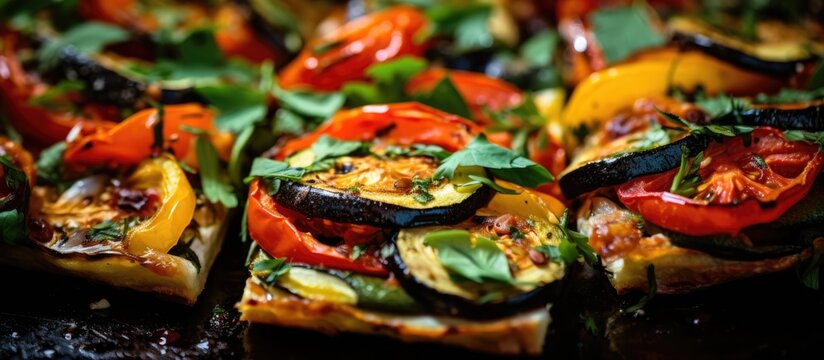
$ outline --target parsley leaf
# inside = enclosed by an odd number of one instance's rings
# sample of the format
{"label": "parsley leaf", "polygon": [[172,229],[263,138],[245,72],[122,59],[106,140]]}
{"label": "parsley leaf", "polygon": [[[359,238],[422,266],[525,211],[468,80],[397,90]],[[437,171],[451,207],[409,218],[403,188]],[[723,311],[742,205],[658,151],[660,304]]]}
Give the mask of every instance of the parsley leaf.
{"label": "parsley leaf", "polygon": [[[0,199],[0,208],[7,206],[11,203],[12,208],[4,211],[0,211],[0,234],[3,242],[9,244],[18,244],[25,243],[28,239],[28,233],[26,223],[26,217],[31,189],[25,173],[15,165],[7,155],[2,155],[0,158],[0,164],[5,175],[5,187],[9,189],[11,193]],[[22,193],[22,199],[17,197]]]}
{"label": "parsley leaf", "polygon": [[692,134],[719,137],[732,137],[751,133],[754,129],[753,127],[740,125],[720,125],[716,124],[700,125],[689,122],[674,114],[668,113],[656,108],[656,110],[659,114],[672,123],[679,124],[687,128]]}
{"label": "parsley leaf", "polygon": [[48,42],[39,49],[37,56],[40,64],[41,70],[46,70],[51,68],[57,64],[62,49],[67,46],[72,46],[78,51],[83,54],[92,54],[97,53],[106,46],[110,44],[121,42],[129,38],[129,34],[124,30],[119,27],[99,22],[92,21],[83,23],[71,28],[61,35],[62,37],[54,39]]}
{"label": "parsley leaf", "polygon": [[443,4],[431,7],[426,10],[426,14],[432,24],[429,33],[421,33],[417,40],[425,40],[428,36],[438,35],[451,36],[454,40],[454,48],[459,54],[490,47],[495,39],[490,31],[489,20],[492,14],[492,8],[489,4],[471,3],[468,4]]}
{"label": "parsley leaf", "polygon": [[478,283],[495,282],[510,284],[516,283],[510,271],[508,261],[504,253],[493,240],[483,236],[477,236],[473,246],[470,233],[465,230],[443,230],[429,233],[424,237],[424,244],[437,250],[437,255],[441,263],[446,269],[462,278]]}
{"label": "parsley leaf", "polygon": [[256,158],[253,162],[249,176],[243,181],[248,184],[255,178],[259,177],[268,178],[291,181],[298,181],[305,175],[306,170],[302,168],[296,168],[290,167],[288,163],[267,158]]}
{"label": "parsley leaf", "polygon": [[326,135],[323,135],[318,138],[316,142],[312,144],[310,148],[314,155],[313,163],[317,163],[326,160],[359,153],[369,153],[369,144],[364,142],[356,141],[347,141],[335,139]]}
{"label": "parsley leaf", "polygon": [[588,243],[588,237],[582,233],[570,230],[568,225],[569,213],[569,209],[565,209],[559,222],[559,227],[563,236],[559,249],[562,254],[562,258],[568,266],[571,262],[566,262],[572,257],[571,246],[563,244],[566,243],[573,244],[577,253],[573,259],[577,259],[578,255],[583,256],[584,260],[590,265],[594,265],[598,263],[598,255]]}
{"label": "parsley leaf", "polygon": [[445,76],[428,92],[417,94],[414,99],[423,104],[428,105],[434,108],[472,120],[472,115],[468,106],[449,76]]}
{"label": "parsley leaf", "polygon": [[63,156],[67,146],[65,142],[59,142],[42,151],[35,165],[37,176],[42,183],[49,184],[56,186],[59,194],[65,191],[72,183],[72,181],[68,181],[64,175],[65,167],[63,161]]}
{"label": "parsley leaf", "polygon": [[608,63],[615,63],[624,59],[639,50],[662,45],[665,41],[664,37],[656,31],[652,24],[652,20],[645,8],[641,5],[600,8],[590,15],[589,20],[592,25],[593,32],[599,44]]}
{"label": "parsley leaf", "polygon": [[290,269],[290,265],[286,262],[286,258],[266,258],[255,261],[252,267],[252,273],[256,276],[263,282],[268,285],[272,286],[276,285],[278,278],[287,273]]}
{"label": "parsley leaf", "polygon": [[224,85],[212,85],[196,87],[196,91],[207,100],[209,104],[217,108],[218,112],[215,122],[220,129],[238,133],[249,127],[262,121],[267,111],[267,106],[265,100],[264,94],[256,89],[247,86],[223,84]]}
{"label": "parsley leaf", "polygon": [[803,141],[813,143],[818,143],[824,150],[824,132],[811,132],[800,130],[788,130],[783,132],[785,139],[792,141]]}
{"label": "parsley leaf", "polygon": [[347,103],[351,106],[356,106],[383,103],[391,103],[409,100],[405,93],[405,87],[408,81],[427,67],[426,60],[411,56],[405,56],[393,60],[371,65],[365,70],[365,74],[371,79],[371,83],[354,81],[345,83],[341,91],[346,95]]}
{"label": "parsley leaf", "polygon": [[694,195],[697,191],[696,187],[701,181],[698,171],[700,168],[700,164],[703,158],[703,151],[698,153],[690,163],[689,157],[689,149],[685,146],[681,146],[681,161],[679,169],[674,178],[670,190],[671,193],[687,197]]}
{"label": "parsley leaf", "polygon": [[523,43],[520,50],[520,55],[526,62],[528,64],[534,67],[547,67],[551,66],[552,60],[559,43],[559,37],[556,31],[550,30],[545,30],[533,36]]}
{"label": "parsley leaf", "polygon": [[444,160],[435,172],[435,178],[445,177],[451,180],[458,167],[478,166],[486,168],[494,177],[527,187],[536,187],[553,180],[552,175],[543,167],[528,159],[509,150],[489,142],[484,135],[480,135],[471,142],[466,148],[454,153]]}
{"label": "parsley leaf", "polygon": [[646,295],[641,298],[638,303],[625,309],[623,313],[632,314],[644,308],[653,298],[657,292],[657,283],[655,275],[655,270],[654,265],[650,264],[647,267],[648,291]]}
{"label": "parsley leaf", "polygon": [[[228,208],[235,208],[238,204],[238,200],[233,188],[225,178],[220,173],[220,161],[218,157],[217,151],[205,131],[194,132],[197,134],[195,146],[203,192],[207,199],[213,203],[219,203]],[[193,129],[185,129],[189,132]]]}

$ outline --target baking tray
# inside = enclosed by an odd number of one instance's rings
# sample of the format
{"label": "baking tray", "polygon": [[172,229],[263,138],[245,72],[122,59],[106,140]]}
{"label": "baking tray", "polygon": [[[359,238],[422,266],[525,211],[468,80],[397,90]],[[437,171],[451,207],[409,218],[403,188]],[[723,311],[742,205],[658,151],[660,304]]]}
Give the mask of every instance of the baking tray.
{"label": "baking tray", "polygon": [[[488,357],[455,348],[431,344],[407,344],[383,338],[346,334],[329,336],[309,331],[241,323],[233,306],[239,299],[247,273],[243,265],[245,249],[238,239],[230,236],[210,275],[205,290],[194,307],[166,302],[151,295],[101,286],[77,279],[1,267],[3,290],[0,296],[0,358],[86,358],[99,359],[122,358],[219,358],[336,359],[390,357],[396,359],[442,358],[446,357],[482,359]],[[563,287],[563,297],[550,309],[553,318],[544,357],[561,359],[580,358],[680,359],[711,358],[792,358],[821,353],[820,344],[824,337],[824,297],[818,292],[803,288],[792,272],[741,281],[687,296],[656,296],[640,314],[624,315],[620,309],[636,301],[641,295],[617,297],[603,274],[588,268],[577,268]],[[105,298],[111,305],[108,309],[90,310],[90,304]],[[595,327],[585,325],[585,319],[591,319]]]}

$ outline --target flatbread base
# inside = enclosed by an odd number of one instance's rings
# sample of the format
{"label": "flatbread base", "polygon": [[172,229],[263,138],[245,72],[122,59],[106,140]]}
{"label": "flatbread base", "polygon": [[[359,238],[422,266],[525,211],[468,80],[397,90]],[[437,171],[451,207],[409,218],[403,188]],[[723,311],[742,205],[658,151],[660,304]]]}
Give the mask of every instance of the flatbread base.
{"label": "flatbread base", "polygon": [[549,307],[537,309],[510,317],[491,321],[479,321],[429,315],[400,315],[361,309],[344,304],[304,299],[275,288],[266,288],[251,277],[247,282],[242,298],[237,307],[241,313],[241,319],[250,322],[309,329],[332,335],[341,332],[346,332],[386,336],[406,342],[434,342],[462,347],[475,351],[509,355],[538,355],[542,353],[548,327],[550,322]]}
{"label": "flatbread base", "polygon": [[199,229],[202,241],[196,240],[191,244],[191,248],[198,257],[201,267],[199,271],[191,261],[174,255],[156,253],[146,258],[136,258],[123,255],[104,255],[91,257],[83,255],[62,256],[54,255],[34,246],[11,245],[0,243],[0,264],[24,269],[77,277],[118,287],[122,287],[144,292],[156,293],[165,298],[187,304],[194,304],[203,289],[210,269],[221,248],[226,230],[223,221]]}

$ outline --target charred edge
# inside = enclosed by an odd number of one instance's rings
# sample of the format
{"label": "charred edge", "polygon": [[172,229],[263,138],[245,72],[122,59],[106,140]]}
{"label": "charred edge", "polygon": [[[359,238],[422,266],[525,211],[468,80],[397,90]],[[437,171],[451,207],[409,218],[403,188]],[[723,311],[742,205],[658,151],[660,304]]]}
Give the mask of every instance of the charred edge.
{"label": "charred edge", "polygon": [[688,135],[688,136],[672,143],[648,150],[624,154],[618,157],[598,160],[585,164],[561,177],[558,181],[564,196],[569,199],[573,199],[581,195],[603,187],[619,185],[638,177],[659,173],[679,167],[681,159],[681,146],[686,147],[690,154],[695,154],[705,149],[708,145],[708,138],[702,136]]}
{"label": "charred edge", "polygon": [[486,205],[494,195],[494,191],[487,187],[483,186],[462,202],[449,206],[437,207],[425,209],[414,209],[367,199],[349,193],[333,192],[294,182],[283,182],[279,190],[273,197],[278,204],[312,218],[320,218],[342,223],[359,224],[380,227],[414,227],[432,225],[457,224],[469,218],[475,214],[476,210]]}

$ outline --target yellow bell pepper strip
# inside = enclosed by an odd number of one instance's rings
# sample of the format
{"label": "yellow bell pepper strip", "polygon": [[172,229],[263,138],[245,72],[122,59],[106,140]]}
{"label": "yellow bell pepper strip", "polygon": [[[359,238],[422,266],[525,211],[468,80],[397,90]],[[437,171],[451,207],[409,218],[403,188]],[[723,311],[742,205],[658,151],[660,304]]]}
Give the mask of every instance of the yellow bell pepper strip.
{"label": "yellow bell pepper strip", "polygon": [[[711,95],[722,92],[741,96],[773,91],[780,89],[783,82],[778,79],[740,69],[722,61],[695,51],[679,52],[665,49],[656,53],[646,54],[637,61],[612,67],[593,73],[575,89],[562,115],[563,124],[566,129],[577,129],[584,125],[592,129],[615,115],[618,111],[629,108],[637,99],[666,95],[671,85],[689,91],[701,86]],[[566,144],[570,150],[577,142],[571,131],[567,131]]]}
{"label": "yellow bell pepper strip", "polygon": [[174,158],[169,155],[158,157],[144,161],[129,178],[127,182],[138,188],[156,190],[160,198],[160,204],[156,212],[150,217],[139,223],[128,231],[124,243],[129,253],[140,256],[150,250],[166,254],[175,244],[193,219],[196,202],[196,196],[183,171]]}

